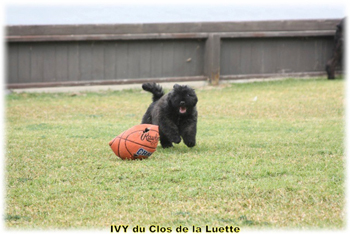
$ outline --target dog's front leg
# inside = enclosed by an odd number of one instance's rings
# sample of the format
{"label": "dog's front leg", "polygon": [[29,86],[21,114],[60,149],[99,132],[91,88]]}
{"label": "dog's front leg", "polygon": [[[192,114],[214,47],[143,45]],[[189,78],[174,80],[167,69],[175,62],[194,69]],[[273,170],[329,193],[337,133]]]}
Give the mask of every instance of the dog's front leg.
{"label": "dog's front leg", "polygon": [[169,119],[165,118],[164,118],[159,121],[160,140],[163,147],[164,148],[171,147],[173,142],[177,144],[181,142],[181,138],[180,136],[178,127]]}
{"label": "dog's front leg", "polygon": [[187,119],[180,124],[180,133],[183,139],[185,144],[189,147],[194,147],[196,144],[196,137],[197,121],[194,119]]}

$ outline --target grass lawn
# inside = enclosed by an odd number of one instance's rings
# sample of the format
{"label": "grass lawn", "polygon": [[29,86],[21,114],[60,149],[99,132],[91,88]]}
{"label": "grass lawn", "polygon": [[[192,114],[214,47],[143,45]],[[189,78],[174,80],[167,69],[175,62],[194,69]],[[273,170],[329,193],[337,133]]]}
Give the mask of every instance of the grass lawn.
{"label": "grass lawn", "polygon": [[6,120],[6,157],[5,224],[7,228],[24,229],[105,229],[109,232],[111,224],[148,227],[153,224],[168,227],[187,226],[212,227],[235,225],[243,229],[345,229],[345,163],[344,149],[345,127],[345,80],[330,81],[323,78],[311,79],[291,79],[279,81],[234,84],[197,89],[199,118],[196,147],[188,149],[182,142],[171,149],[162,149],[159,144],[157,151],[146,161],[123,161],[113,154],[108,144],[111,139],[123,131],[139,123],[151,100],[151,95],[141,90],[109,91],[94,93],[31,94],[27,93],[7,95],[5,100]]}

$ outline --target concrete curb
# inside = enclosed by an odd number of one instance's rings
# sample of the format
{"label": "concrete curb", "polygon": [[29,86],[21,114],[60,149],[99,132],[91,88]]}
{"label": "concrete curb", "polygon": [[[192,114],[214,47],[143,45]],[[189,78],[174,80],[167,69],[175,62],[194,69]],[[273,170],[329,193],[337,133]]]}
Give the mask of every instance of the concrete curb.
{"label": "concrete curb", "polygon": [[[142,84],[127,84],[123,85],[107,85],[85,86],[58,87],[36,88],[17,89],[5,90],[5,94],[14,93],[65,93],[73,92],[71,93],[88,92],[113,91],[117,91],[131,89],[141,89]],[[159,83],[162,87],[168,89],[172,89],[174,84],[187,85],[193,88],[198,89],[202,89],[211,85],[206,81],[190,81],[188,82],[169,82]],[[220,81],[219,86],[222,84],[237,83],[242,83],[259,82],[281,80],[288,79],[291,77],[275,77],[271,78],[241,79],[234,80]],[[297,77],[292,79],[311,79],[315,77]],[[217,86],[211,86],[214,88]]]}

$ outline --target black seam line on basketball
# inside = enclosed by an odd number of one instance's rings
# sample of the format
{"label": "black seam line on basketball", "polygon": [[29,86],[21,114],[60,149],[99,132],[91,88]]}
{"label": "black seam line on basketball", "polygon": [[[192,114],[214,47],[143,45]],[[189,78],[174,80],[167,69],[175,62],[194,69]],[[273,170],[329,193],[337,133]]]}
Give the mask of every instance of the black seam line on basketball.
{"label": "black seam line on basketball", "polygon": [[109,145],[112,146],[115,141],[117,138],[116,136]]}
{"label": "black seam line on basketball", "polygon": [[125,147],[129,153],[130,156],[131,154],[131,160],[134,156],[135,157],[128,149],[126,145],[126,141],[127,142],[125,138],[124,143],[125,141]]}
{"label": "black seam line on basketball", "polygon": [[126,142],[126,140],[136,144],[142,146],[153,149],[156,149],[156,147],[152,147],[145,145],[141,144],[138,142],[136,142],[126,138],[122,138],[120,137],[118,138],[125,140]]}
{"label": "black seam line on basketball", "polygon": [[[136,132],[143,131],[141,130],[136,130],[138,131],[134,131],[128,134],[128,136]],[[123,136],[125,132],[120,136],[116,136],[122,139],[126,139],[127,138],[122,138],[122,136]],[[159,136],[159,132],[155,130],[150,129],[149,131],[153,131],[157,133],[158,133]]]}
{"label": "black seam line on basketball", "polygon": [[[143,130],[137,130],[135,131],[134,131],[130,133],[129,134],[129,135],[136,132],[141,131]],[[153,131],[159,133],[158,131],[151,129],[149,129],[149,131]]]}
{"label": "black seam line on basketball", "polygon": [[[118,157],[120,154],[120,140],[123,138],[121,138],[125,133],[127,131],[124,131],[119,138],[120,138],[119,142],[118,143]],[[118,137],[117,135],[116,139]]]}
{"label": "black seam line on basketball", "polygon": [[[128,139],[129,135],[131,135],[133,133],[138,132],[143,130],[137,130],[135,131],[134,131],[128,134],[128,137],[124,138],[122,138],[123,135],[120,136],[120,139],[128,140],[129,141],[145,147],[156,149],[156,147],[150,147],[146,145],[143,145],[139,143]],[[153,131],[158,133],[159,136],[159,132],[155,130],[151,129],[149,129],[149,131]]]}
{"label": "black seam line on basketball", "polygon": [[128,139],[128,137],[133,133],[131,133],[124,139],[129,141],[137,144],[148,148],[156,149],[156,147],[150,147],[146,145],[141,144],[138,142],[133,141]]}

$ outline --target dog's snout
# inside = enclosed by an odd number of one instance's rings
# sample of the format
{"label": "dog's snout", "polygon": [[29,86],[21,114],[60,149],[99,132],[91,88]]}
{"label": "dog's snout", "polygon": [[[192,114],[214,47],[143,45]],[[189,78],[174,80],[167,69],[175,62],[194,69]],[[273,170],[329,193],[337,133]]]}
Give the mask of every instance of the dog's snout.
{"label": "dog's snout", "polygon": [[186,105],[185,104],[185,101],[181,101],[180,104],[182,106]]}

